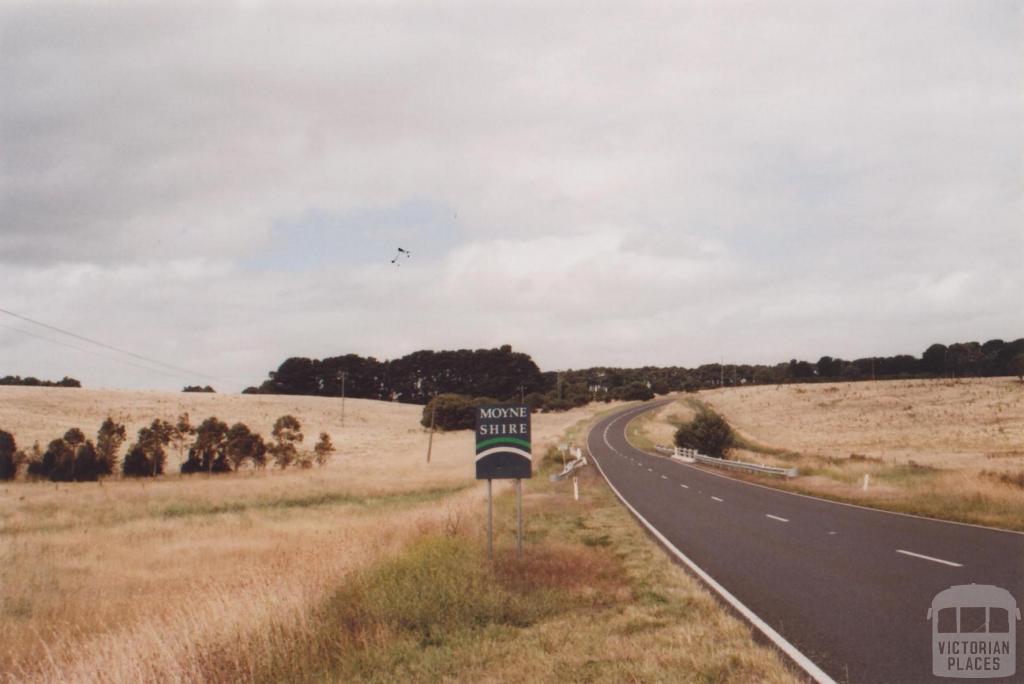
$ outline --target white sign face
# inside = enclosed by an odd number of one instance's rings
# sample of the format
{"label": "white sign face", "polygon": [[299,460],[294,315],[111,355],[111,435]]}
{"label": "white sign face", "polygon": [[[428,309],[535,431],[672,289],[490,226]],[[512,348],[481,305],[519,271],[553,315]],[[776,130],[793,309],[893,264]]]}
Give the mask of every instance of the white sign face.
{"label": "white sign face", "polygon": [[558,447],[559,451],[564,452],[568,451],[568,444],[566,443],[560,443]]}

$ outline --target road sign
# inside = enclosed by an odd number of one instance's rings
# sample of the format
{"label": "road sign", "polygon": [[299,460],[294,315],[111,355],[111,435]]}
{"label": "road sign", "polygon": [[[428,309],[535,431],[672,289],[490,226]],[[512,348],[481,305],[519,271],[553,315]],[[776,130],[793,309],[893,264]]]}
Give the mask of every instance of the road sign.
{"label": "road sign", "polygon": [[532,474],[532,455],[530,413],[529,407],[525,405],[491,405],[477,407],[476,436],[476,479],[513,479],[530,478]]}

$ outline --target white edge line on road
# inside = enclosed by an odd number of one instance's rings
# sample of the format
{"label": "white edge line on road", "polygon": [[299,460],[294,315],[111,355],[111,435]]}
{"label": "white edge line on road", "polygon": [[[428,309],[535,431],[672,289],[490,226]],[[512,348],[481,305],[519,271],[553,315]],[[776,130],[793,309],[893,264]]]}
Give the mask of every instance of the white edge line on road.
{"label": "white edge line on road", "polygon": [[789,521],[788,519],[770,514],[766,514],[765,513],[766,517],[782,522],[784,522],[788,523]]}
{"label": "white edge line on road", "polygon": [[[787,490],[769,486],[736,478],[662,456],[644,452],[630,443],[633,449],[649,456],[656,456],[679,466],[724,479],[788,495],[805,498],[835,505],[859,509],[876,513],[917,519],[931,522],[975,528],[983,530],[1020,535],[1024,535],[1024,531],[957,521],[947,520],[860,505]],[[652,406],[647,409],[652,410],[661,406]]]}
{"label": "white edge line on road", "polygon": [[897,549],[896,552],[901,554],[918,558],[954,567],[963,567],[962,564],[937,558],[901,549]]}
{"label": "white edge line on road", "polygon": [[747,620],[770,640],[815,681],[819,684],[837,684],[831,677],[775,630],[740,601],[670,542],[662,533],[649,522],[630,504],[610,481],[590,449],[588,435],[587,446],[588,453],[608,485],[623,504],[648,530],[658,541]]}
{"label": "white edge line on road", "polygon": [[711,500],[712,499],[718,502],[723,502],[724,500],[716,496],[711,496]]}

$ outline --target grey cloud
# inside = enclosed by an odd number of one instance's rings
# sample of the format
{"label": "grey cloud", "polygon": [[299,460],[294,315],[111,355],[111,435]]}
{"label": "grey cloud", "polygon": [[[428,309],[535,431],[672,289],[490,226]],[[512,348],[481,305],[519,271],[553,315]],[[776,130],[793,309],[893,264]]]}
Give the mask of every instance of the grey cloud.
{"label": "grey cloud", "polygon": [[[911,351],[933,337],[1008,336],[1024,321],[1011,291],[1021,289],[1023,156],[1019,3],[928,2],[899,3],[488,4],[347,3],[117,6],[16,3],[0,7],[0,263],[7,274],[5,296],[27,310],[96,330],[97,323],[79,312],[123,311],[110,333],[177,358],[186,348],[257,378],[281,355],[349,351],[387,355],[422,346],[485,345],[493,334],[484,303],[509,298],[516,312],[516,342],[547,364],[701,362],[722,353],[750,359],[752,338],[767,359],[876,347],[878,352]],[[322,248],[360,241],[396,208],[417,200],[452,211],[451,241],[427,263],[391,271],[374,266],[372,249],[356,250],[365,267],[316,258],[304,272],[277,273],[274,256],[295,217],[324,216]],[[196,297],[234,304],[190,333]],[[504,279],[487,279],[471,262],[489,253]],[[570,319],[587,344],[542,330]],[[936,297],[958,273],[970,273],[957,297]],[[268,336],[250,306],[283,319]],[[631,327],[647,320],[659,326],[641,347]],[[1,348],[22,349],[28,364],[32,351],[9,339]],[[573,267],[562,273],[552,249]],[[133,337],[143,322],[154,334]],[[459,318],[468,306],[478,318]]]}

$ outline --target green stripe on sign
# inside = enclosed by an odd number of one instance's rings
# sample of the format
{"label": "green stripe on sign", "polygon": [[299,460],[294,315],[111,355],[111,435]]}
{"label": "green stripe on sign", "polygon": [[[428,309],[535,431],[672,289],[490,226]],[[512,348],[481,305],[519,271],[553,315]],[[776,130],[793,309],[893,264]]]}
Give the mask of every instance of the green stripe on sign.
{"label": "green stripe on sign", "polygon": [[479,450],[495,445],[505,444],[519,446],[527,450],[531,450],[531,445],[529,441],[512,437],[496,437],[476,443],[476,449]]}

